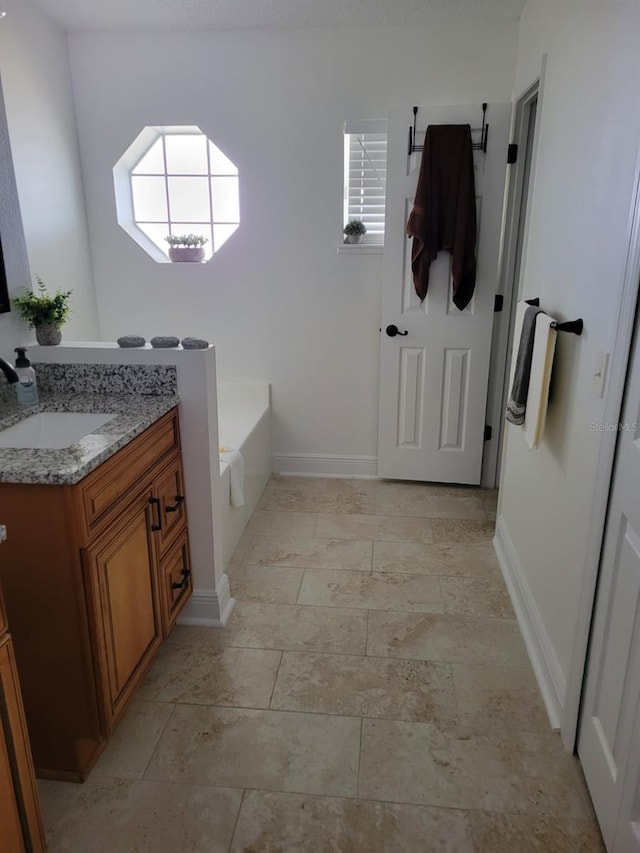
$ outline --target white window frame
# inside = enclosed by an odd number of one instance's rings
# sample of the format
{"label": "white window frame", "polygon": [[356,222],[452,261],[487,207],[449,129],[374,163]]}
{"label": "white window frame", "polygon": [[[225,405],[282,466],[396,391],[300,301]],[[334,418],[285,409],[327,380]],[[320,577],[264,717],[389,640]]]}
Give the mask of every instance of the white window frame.
{"label": "white window frame", "polygon": [[[344,169],[343,192],[343,227],[352,218],[364,219],[366,225],[373,221],[375,231],[368,231],[360,244],[344,244],[344,233],[338,251],[371,253],[383,251],[384,245],[385,211],[375,213],[367,224],[367,217],[361,208],[369,202],[368,193],[379,201],[382,188],[383,206],[386,206],[386,176],[387,156],[386,139],[388,124],[386,120],[347,120],[344,125]],[[354,136],[359,137],[358,142],[380,185],[374,187],[366,183],[354,169],[351,149]],[[385,144],[384,171],[378,172],[379,164],[372,162],[366,149],[366,135],[385,135]],[[354,203],[354,193],[360,191],[362,204]]]}
{"label": "white window frame", "polygon": [[[217,177],[218,173],[212,172],[209,145],[206,145],[206,151],[208,174],[193,174],[186,172],[168,172],[167,165],[165,140],[170,135],[189,135],[202,136],[218,148],[223,154],[226,153],[197,126],[150,126],[145,128],[132,143],[114,167],[113,171],[117,218],[119,224],[140,247],[158,263],[169,263],[168,246],[160,248],[140,227],[149,224],[163,224],[167,226],[167,234],[180,234],[186,231],[193,231],[193,224],[201,224],[208,241],[207,248],[212,251],[207,253],[206,260],[209,261],[224,244],[216,248],[213,243],[214,225],[236,225],[236,231],[240,223],[223,221],[215,218],[211,186],[211,178]],[[172,219],[169,198],[168,180],[173,177],[206,177],[209,182],[209,221],[200,223],[182,222]],[[145,177],[164,178],[167,203],[167,219],[150,220],[138,218],[135,213],[132,181],[133,177]],[[158,140],[162,140],[162,148],[164,167],[164,173],[145,173],[136,170],[150,149]],[[220,177],[229,177],[225,174]]]}

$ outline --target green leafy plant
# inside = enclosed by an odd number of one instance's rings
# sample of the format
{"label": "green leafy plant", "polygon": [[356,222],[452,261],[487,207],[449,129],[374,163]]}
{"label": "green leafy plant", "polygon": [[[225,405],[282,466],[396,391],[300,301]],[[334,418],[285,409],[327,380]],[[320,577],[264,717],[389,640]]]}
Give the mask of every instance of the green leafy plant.
{"label": "green leafy plant", "polygon": [[344,228],[344,234],[349,236],[358,235],[362,235],[366,234],[366,227],[362,221],[358,219],[351,219]]}
{"label": "green leafy plant", "polygon": [[37,292],[25,290],[24,294],[14,298],[12,301],[22,319],[26,321],[31,328],[48,325],[58,328],[64,324],[70,313],[69,301],[72,294],[72,290],[66,291],[57,290],[53,296],[49,294],[43,281],[40,277],[36,276],[38,287]]}
{"label": "green leafy plant", "polygon": [[169,235],[165,237],[166,242],[172,247],[202,247],[208,242],[208,238],[202,235],[194,234],[186,234],[182,235]]}

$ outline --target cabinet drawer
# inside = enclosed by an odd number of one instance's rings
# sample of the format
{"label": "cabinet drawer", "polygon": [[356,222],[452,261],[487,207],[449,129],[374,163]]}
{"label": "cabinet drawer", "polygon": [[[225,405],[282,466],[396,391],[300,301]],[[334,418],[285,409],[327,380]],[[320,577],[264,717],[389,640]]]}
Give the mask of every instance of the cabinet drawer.
{"label": "cabinet drawer", "polygon": [[186,523],[186,513],[184,485],[184,481],[180,456],[176,455],[157,477],[153,480],[154,508],[154,529],[156,533],[158,546],[162,556],[169,545]]}
{"label": "cabinet drawer", "polygon": [[85,478],[80,484],[84,514],[82,521],[85,537],[91,537],[110,521],[114,512],[121,509],[127,501],[133,497],[138,486],[147,486],[143,479],[158,461],[179,447],[179,432],[177,414],[175,409],[127,445],[114,456]]}
{"label": "cabinet drawer", "polygon": [[179,613],[192,592],[190,558],[188,544],[187,532],[185,529],[183,533],[167,555],[161,562],[160,573],[162,592],[162,613],[165,637],[172,627]]}

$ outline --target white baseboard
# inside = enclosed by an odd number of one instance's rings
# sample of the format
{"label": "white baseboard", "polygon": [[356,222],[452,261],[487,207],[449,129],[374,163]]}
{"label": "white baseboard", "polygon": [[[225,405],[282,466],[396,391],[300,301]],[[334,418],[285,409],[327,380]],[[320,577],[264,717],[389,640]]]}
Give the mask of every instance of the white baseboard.
{"label": "white baseboard", "polygon": [[499,516],[497,520],[496,533],[493,543],[502,572],[528,653],[546,708],[552,728],[559,730],[566,696],[566,681],[554,649],[543,622],[533,594],[528,584],[519,558],[503,517]]}
{"label": "white baseboard", "polygon": [[318,454],[295,454],[273,453],[274,471],[277,474],[292,476],[344,477],[348,478],[377,479],[377,457],[369,456],[349,456]]}
{"label": "white baseboard", "polygon": [[216,591],[204,591],[194,590],[178,619],[178,624],[189,625],[196,625],[212,627],[224,627],[235,605],[235,600],[231,596],[228,576],[223,573]]}

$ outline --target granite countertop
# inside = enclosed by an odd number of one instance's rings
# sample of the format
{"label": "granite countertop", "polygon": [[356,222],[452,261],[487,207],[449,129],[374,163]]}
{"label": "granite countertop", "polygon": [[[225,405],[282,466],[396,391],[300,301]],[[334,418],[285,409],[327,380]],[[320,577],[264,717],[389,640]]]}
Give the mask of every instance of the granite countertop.
{"label": "granite countertop", "polygon": [[0,448],[0,483],[45,484],[61,485],[77,483],[179,403],[176,395],[153,395],[131,394],[113,395],[91,394],[56,394],[41,394],[39,406],[21,407],[13,403],[7,403],[0,408],[0,431],[37,412],[74,412],[118,414],[114,419],[69,447],[62,449],[32,449]]}

